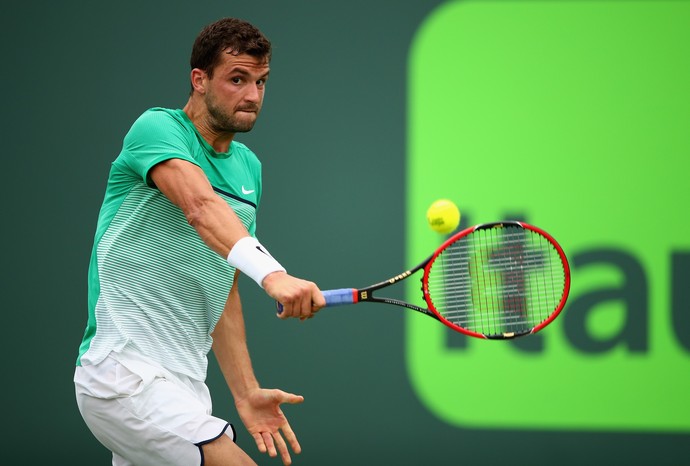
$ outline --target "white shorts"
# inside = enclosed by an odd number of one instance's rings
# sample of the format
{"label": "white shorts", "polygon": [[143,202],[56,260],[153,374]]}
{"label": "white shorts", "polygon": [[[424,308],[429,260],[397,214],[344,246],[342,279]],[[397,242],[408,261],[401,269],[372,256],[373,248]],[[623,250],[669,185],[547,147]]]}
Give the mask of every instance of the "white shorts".
{"label": "white shorts", "polygon": [[138,355],[127,353],[112,353],[98,365],[77,366],[74,378],[77,402],[81,414],[90,430],[101,443],[113,452],[113,466],[203,465],[202,445],[225,435],[235,441],[235,432],[233,426],[227,422],[211,415],[211,398],[208,388],[204,383],[179,374],[172,373]]}

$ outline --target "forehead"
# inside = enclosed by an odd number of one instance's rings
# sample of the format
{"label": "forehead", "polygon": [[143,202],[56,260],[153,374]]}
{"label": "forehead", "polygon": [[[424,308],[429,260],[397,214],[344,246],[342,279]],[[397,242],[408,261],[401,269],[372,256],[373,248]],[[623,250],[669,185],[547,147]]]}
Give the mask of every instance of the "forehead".
{"label": "forehead", "polygon": [[261,76],[267,74],[270,68],[268,60],[263,57],[257,57],[243,53],[241,54],[233,54],[231,49],[227,49],[221,53],[220,61],[217,67],[217,72],[224,73],[241,72],[247,74]]}

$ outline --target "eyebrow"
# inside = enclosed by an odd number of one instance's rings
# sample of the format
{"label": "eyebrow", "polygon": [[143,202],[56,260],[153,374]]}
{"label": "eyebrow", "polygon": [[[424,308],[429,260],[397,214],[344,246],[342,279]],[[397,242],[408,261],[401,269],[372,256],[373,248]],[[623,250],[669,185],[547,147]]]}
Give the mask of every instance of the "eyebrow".
{"label": "eyebrow", "polygon": [[[240,66],[236,66],[232,68],[228,71],[228,75],[235,74],[239,74],[246,77],[251,77],[253,74],[246,70],[245,67]],[[259,76],[259,78],[264,78],[268,76],[270,72],[270,69],[264,73]]]}

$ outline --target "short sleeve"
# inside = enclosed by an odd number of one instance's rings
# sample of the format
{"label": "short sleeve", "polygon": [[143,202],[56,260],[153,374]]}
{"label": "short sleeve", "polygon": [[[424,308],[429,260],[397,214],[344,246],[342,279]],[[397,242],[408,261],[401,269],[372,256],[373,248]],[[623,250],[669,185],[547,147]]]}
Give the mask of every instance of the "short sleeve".
{"label": "short sleeve", "polygon": [[195,136],[185,126],[172,115],[162,109],[151,109],[142,114],[134,123],[125,137],[121,154],[115,162],[121,170],[139,178],[150,186],[154,186],[149,176],[149,171],[157,164],[169,159],[176,158],[182,159],[198,165],[192,155],[191,150],[190,138]]}

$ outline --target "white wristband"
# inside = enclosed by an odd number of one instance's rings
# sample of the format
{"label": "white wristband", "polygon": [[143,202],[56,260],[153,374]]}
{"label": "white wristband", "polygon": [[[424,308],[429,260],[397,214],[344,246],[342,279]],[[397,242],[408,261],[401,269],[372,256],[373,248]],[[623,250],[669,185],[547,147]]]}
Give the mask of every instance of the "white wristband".
{"label": "white wristband", "polygon": [[273,272],[280,271],[287,271],[268,252],[255,237],[244,237],[237,241],[228,255],[227,260],[230,265],[240,270],[255,281],[259,286],[263,288],[262,282],[266,276]]}

